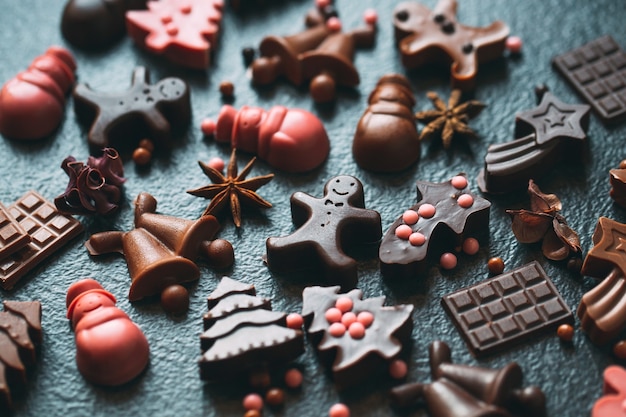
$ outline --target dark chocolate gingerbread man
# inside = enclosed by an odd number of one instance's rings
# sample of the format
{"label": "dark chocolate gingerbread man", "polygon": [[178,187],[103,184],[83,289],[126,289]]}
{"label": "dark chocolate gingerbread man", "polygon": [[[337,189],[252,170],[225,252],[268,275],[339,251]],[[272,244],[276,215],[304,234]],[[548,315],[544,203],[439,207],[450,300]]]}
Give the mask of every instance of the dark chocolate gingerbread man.
{"label": "dark chocolate gingerbread man", "polygon": [[357,178],[345,174],[329,179],[324,188],[324,197],[316,198],[301,192],[294,193],[290,198],[293,223],[298,229],[290,235],[283,237],[271,237],[266,240],[268,266],[272,271],[281,273],[318,267],[321,271],[324,282],[340,284],[343,288],[353,288],[357,281],[357,261],[345,254],[344,249],[352,245],[375,242],[379,240],[382,234],[380,214],[373,210],[365,209],[363,187]]}
{"label": "dark chocolate gingerbread man", "polygon": [[87,138],[92,152],[100,152],[102,148],[108,147],[117,137],[138,142],[147,135],[157,146],[166,144],[170,137],[172,125],[183,126],[189,124],[191,117],[190,94],[187,84],[179,78],[166,78],[153,85],[150,82],[148,70],[144,67],[138,67],[134,70],[130,89],[123,92],[103,93],[94,91],[86,84],[78,84],[73,92],[76,115],[92,124]]}

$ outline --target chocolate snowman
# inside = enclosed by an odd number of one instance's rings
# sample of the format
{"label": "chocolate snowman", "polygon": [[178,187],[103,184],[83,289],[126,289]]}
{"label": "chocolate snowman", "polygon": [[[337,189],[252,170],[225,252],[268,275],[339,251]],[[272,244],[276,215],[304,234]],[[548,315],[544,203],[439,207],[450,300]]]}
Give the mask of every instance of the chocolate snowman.
{"label": "chocolate snowman", "polygon": [[116,301],[115,297],[104,289],[98,282],[92,279],[84,279],[71,285],[66,295],[67,316],[71,321],[75,333],[77,352],[76,360],[78,368],[84,378],[93,383],[101,385],[112,386],[120,385],[130,381],[139,375],[147,365],[149,360],[149,348],[147,340],[140,328],[121,310],[115,307]]}

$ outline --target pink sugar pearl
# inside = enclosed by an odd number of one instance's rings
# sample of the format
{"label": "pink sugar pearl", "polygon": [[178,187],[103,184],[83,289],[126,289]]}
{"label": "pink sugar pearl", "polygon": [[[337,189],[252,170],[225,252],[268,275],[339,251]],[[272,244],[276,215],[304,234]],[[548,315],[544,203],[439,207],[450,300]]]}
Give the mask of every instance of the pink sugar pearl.
{"label": "pink sugar pearl", "polygon": [[396,359],[391,362],[389,368],[389,373],[392,378],[397,379],[404,379],[408,372],[408,368],[406,362],[400,359]]}
{"label": "pink sugar pearl", "polygon": [[456,175],[458,176],[454,176],[451,180],[451,183],[453,187],[460,190],[466,188],[468,183],[466,178],[465,177],[461,175]]}
{"label": "pink sugar pearl", "polygon": [[213,136],[215,132],[216,128],[216,123],[214,120],[210,119],[206,119],[202,120],[200,127],[201,130],[204,136]]}
{"label": "pink sugar pearl", "polygon": [[400,239],[407,240],[411,234],[412,230],[410,226],[404,224],[399,226],[395,229],[395,235]]}
{"label": "pink sugar pearl", "polygon": [[347,328],[353,323],[357,321],[357,317],[355,313],[351,312],[345,312],[341,318],[341,323]]}
{"label": "pink sugar pearl", "polygon": [[415,224],[419,220],[419,216],[417,212],[413,210],[406,210],[403,214],[402,219],[403,217],[403,221],[408,225],[412,225]]}
{"label": "pink sugar pearl", "polygon": [[342,25],[340,20],[336,17],[332,17],[327,20],[326,25],[327,29],[332,32],[337,32],[341,30],[342,29]]}
{"label": "pink sugar pearl", "polygon": [[329,411],[329,417],[350,417],[350,410],[345,404],[339,403],[332,405]]}
{"label": "pink sugar pearl", "polygon": [[284,377],[285,383],[289,388],[294,389],[299,387],[302,385],[303,377],[302,373],[296,368],[292,368],[286,372]]}
{"label": "pink sugar pearl", "polygon": [[457,257],[453,254],[448,252],[441,255],[440,259],[440,263],[441,267],[447,270],[451,270],[457,266]]}
{"label": "pink sugar pearl", "polygon": [[371,312],[365,311],[361,311],[357,316],[357,321],[364,325],[366,328],[370,326],[373,322],[374,320],[374,316]]}
{"label": "pink sugar pearl", "polygon": [[408,239],[409,241],[412,246],[420,246],[424,244],[426,239],[424,235],[422,233],[416,232],[410,235]]}
{"label": "pink sugar pearl", "polygon": [[436,208],[431,204],[425,203],[427,204],[422,204],[418,209],[418,215],[425,218],[430,218],[434,216],[436,212]]}
{"label": "pink sugar pearl", "polygon": [[253,393],[245,396],[243,401],[243,405],[244,409],[249,410],[261,410],[263,407],[263,400],[261,396],[257,394]]}
{"label": "pink sugar pearl", "polygon": [[209,160],[207,164],[210,167],[222,173],[225,167],[225,163],[222,159],[218,157],[214,157]]}
{"label": "pink sugar pearl", "polygon": [[474,201],[473,197],[469,194],[461,194],[457,199],[457,203],[460,207],[464,208],[468,208],[472,206]]}
{"label": "pink sugar pearl", "polygon": [[325,315],[326,320],[330,323],[333,323],[340,322],[342,317],[342,311],[337,308],[333,307],[326,310]]}
{"label": "pink sugar pearl", "polygon": [[299,329],[303,326],[304,321],[301,315],[297,313],[291,313],[287,315],[286,320],[287,327],[293,329]]}
{"label": "pink sugar pearl", "polygon": [[344,313],[349,311],[352,310],[353,306],[353,302],[351,298],[347,297],[341,297],[336,300],[335,307]]}
{"label": "pink sugar pearl", "polygon": [[319,8],[323,8],[329,6],[331,2],[330,0],[316,0],[315,3],[315,5]]}
{"label": "pink sugar pearl", "polygon": [[353,339],[361,339],[364,337],[365,333],[365,328],[363,324],[357,321],[356,321],[349,325],[348,331],[350,335]]}
{"label": "pink sugar pearl", "polygon": [[328,330],[329,334],[334,337],[340,337],[344,335],[346,331],[346,327],[341,323],[340,322],[336,322],[331,324]]}
{"label": "pink sugar pearl", "polygon": [[468,238],[463,241],[462,248],[463,252],[469,255],[475,255],[479,250],[479,243],[477,239],[473,238]]}
{"label": "pink sugar pearl", "polygon": [[364,19],[365,23],[369,25],[373,25],[377,23],[378,17],[376,10],[372,9],[366,9],[364,13]]}
{"label": "pink sugar pearl", "polygon": [[517,36],[510,36],[506,39],[505,46],[508,51],[513,54],[517,54],[521,53],[521,51],[523,43],[521,38]]}

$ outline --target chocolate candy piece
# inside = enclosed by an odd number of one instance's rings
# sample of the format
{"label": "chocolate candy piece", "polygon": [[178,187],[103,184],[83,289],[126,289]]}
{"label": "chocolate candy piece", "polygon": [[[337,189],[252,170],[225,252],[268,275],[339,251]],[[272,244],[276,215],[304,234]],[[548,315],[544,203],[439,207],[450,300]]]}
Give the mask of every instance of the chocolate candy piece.
{"label": "chocolate candy piece", "polygon": [[483,281],[471,286],[446,295],[442,299],[442,304],[474,355],[479,356],[507,347],[522,340],[528,340],[541,333],[555,331],[558,326],[565,323],[573,324],[574,318],[566,303],[539,263],[534,261],[514,270]]}
{"label": "chocolate candy piece", "polygon": [[221,381],[225,378],[235,377],[242,372],[249,371],[263,363],[277,364],[289,362],[304,352],[303,331],[287,328],[285,313],[272,311],[268,300],[255,296],[256,292],[252,285],[246,285],[224,276],[216,289],[208,298],[208,313],[204,315],[204,331],[200,337],[203,354],[199,362],[201,380]]}
{"label": "chocolate candy piece", "polygon": [[603,375],[604,382],[603,389],[604,396],[597,400],[593,407],[591,417],[604,417],[608,416],[615,417],[626,417],[626,408],[623,406],[626,401],[626,369],[616,365],[611,365],[604,370]]}
{"label": "chocolate candy piece", "polygon": [[585,275],[603,279],[598,285],[583,295],[577,310],[577,314],[581,321],[581,327],[588,335],[592,342],[598,345],[606,344],[618,336],[626,326],[626,259],[624,251],[624,242],[626,238],[626,225],[604,217],[600,217],[592,238],[594,245],[585,258],[581,271]]}
{"label": "chocolate candy piece", "polygon": [[11,409],[13,400],[12,392],[22,391],[26,384],[26,369],[34,365],[36,357],[36,348],[41,342],[41,303],[37,301],[4,301],[4,312],[0,312],[0,410]]}
{"label": "chocolate candy piece", "polygon": [[[140,193],[135,201],[135,229],[128,232],[111,231],[93,234],[85,244],[91,256],[114,252],[122,253],[126,258],[132,282],[129,292],[129,301],[136,301],[143,298],[161,294],[170,286],[196,280],[199,276],[199,270],[194,261],[201,253],[208,254],[207,247],[219,229],[219,224],[214,216],[208,215],[194,221],[156,213],[157,202],[149,193]],[[183,303],[180,299],[176,303]]]}
{"label": "chocolate candy piece", "polygon": [[149,347],[147,339],[139,327],[121,310],[115,307],[116,301],[114,296],[93,279],[84,279],[71,285],[68,289],[66,298],[67,316],[70,320],[75,333],[77,353],[76,358],[78,369],[85,379],[93,383],[108,386],[120,385],[130,381],[139,375],[145,368],[149,361]]}
{"label": "chocolate candy piece", "polygon": [[[361,383],[363,379],[388,370],[390,363],[399,356],[410,337],[413,326],[411,316],[413,305],[383,306],[386,297],[379,297],[362,300],[363,293],[356,289],[344,294],[339,293],[341,287],[306,287],[303,292],[303,300],[302,315],[305,320],[305,326],[323,361],[332,365],[333,379],[337,386],[341,388]],[[339,314],[330,321],[329,309],[335,309]],[[369,316],[368,320],[362,319],[363,315]],[[338,333],[336,327],[341,329]]]}
{"label": "chocolate candy piece", "polygon": [[609,172],[609,178],[611,186],[610,196],[616,203],[622,207],[626,208],[626,164],[621,163],[619,169],[611,169]]}
{"label": "chocolate candy piece", "polygon": [[42,139],[50,135],[60,124],[64,114],[66,95],[74,83],[75,77],[76,63],[72,54],[66,49],[56,46],[52,46],[42,55],[34,59],[28,69],[6,83],[0,92],[0,133],[6,137],[24,140]]}
{"label": "chocolate candy piece", "polygon": [[[413,214],[413,218],[402,215],[390,226],[381,243],[379,253],[381,271],[385,277],[395,278],[402,277],[414,279],[416,275],[424,272],[430,260],[438,260],[443,253],[450,252],[462,245],[464,239],[470,237],[479,237],[488,229],[490,202],[476,195],[470,193],[469,184],[464,176],[460,175],[449,181],[441,183],[417,181],[417,195],[418,203],[410,208],[408,212]],[[407,230],[406,234],[402,235],[402,229]]]}
{"label": "chocolate candy piece", "polygon": [[321,275],[320,280],[331,283],[338,283],[344,288],[353,288],[357,281],[357,262],[344,253],[345,248],[363,244],[377,242],[381,235],[381,219],[379,213],[373,210],[365,209],[363,186],[359,180],[352,176],[342,175],[330,179],[324,186],[324,197],[316,198],[301,192],[294,193],[290,198],[292,219],[297,230],[290,235],[282,237],[269,237],[266,242],[268,267],[275,273],[287,273],[299,270],[318,269]]}
{"label": "chocolate candy piece", "polygon": [[140,140],[148,137],[158,146],[165,146],[170,139],[172,127],[184,127],[190,122],[191,114],[189,89],[186,83],[178,78],[166,78],[154,85],[150,84],[148,69],[138,66],[133,73],[130,89],[124,92],[108,93],[93,92],[87,84],[77,84],[73,94],[76,114],[87,123],[91,124],[88,139],[92,154],[100,151],[104,148],[115,144],[117,148],[130,140],[132,147],[136,147]]}
{"label": "chocolate candy piece", "polygon": [[83,231],[82,225],[72,217],[61,213],[48,201],[34,191],[29,191],[8,208],[11,215],[30,236],[30,243],[11,255],[0,260],[0,286],[6,290],[11,289],[26,273],[66,244]]}
{"label": "chocolate candy piece", "polygon": [[589,123],[589,105],[571,105],[562,102],[549,92],[537,89],[537,94],[540,101],[538,107],[516,114],[515,135],[516,139],[510,142],[489,145],[484,166],[477,179],[481,191],[492,193],[504,193],[526,186],[531,178],[536,179],[545,174],[565,154],[569,152],[578,157],[582,151]]}
{"label": "chocolate candy piece", "polygon": [[456,0],[440,0],[432,12],[425,6],[419,3],[409,2],[399,3],[394,10],[394,16],[395,38],[401,53],[403,65],[410,69],[420,67],[433,62],[451,64],[452,87],[467,91],[474,88],[478,65],[495,59],[502,56],[509,31],[508,26],[500,21],[493,22],[490,26],[482,28],[469,27],[458,23],[456,18],[457,6]]}
{"label": "chocolate candy piece", "polygon": [[64,8],[61,21],[61,31],[65,39],[77,47],[87,49],[98,49],[108,47],[122,37],[125,32],[125,13],[129,10],[145,8],[146,0],[69,0]]}
{"label": "chocolate candy piece", "polygon": [[8,256],[27,245],[30,241],[30,237],[18,222],[13,217],[6,207],[0,203],[0,262]]}
{"label": "chocolate candy piece", "polygon": [[404,76],[397,74],[389,74],[380,78],[375,88],[370,94],[368,101],[369,106],[361,117],[357,126],[352,145],[352,153],[357,164],[362,168],[378,172],[397,172],[405,169],[417,161],[420,155],[420,143],[412,109],[415,104],[415,99],[413,95],[409,81]]}
{"label": "chocolate candy piece", "polygon": [[492,369],[452,363],[449,347],[444,342],[434,341],[429,347],[431,375],[433,380],[430,384],[412,383],[399,386],[391,390],[391,400],[395,405],[403,407],[412,405],[423,398],[430,414],[434,417],[494,416],[505,417],[516,415],[532,417],[546,415],[545,394],[536,386],[522,387],[523,375],[518,363],[512,362],[500,369]]}
{"label": "chocolate candy piece", "polygon": [[162,0],[147,2],[148,10],[130,11],[126,13],[126,24],[129,36],[140,46],[155,54],[162,55],[173,63],[195,69],[206,69],[210,64],[210,58],[212,47],[216,45],[222,17],[223,0]]}
{"label": "chocolate candy piece", "polygon": [[268,111],[255,107],[243,106],[239,111],[230,105],[226,105],[221,108],[216,124],[215,137],[216,142],[230,143],[231,147],[254,154],[275,168],[294,173],[306,172],[316,168],[326,160],[330,149],[330,142],[323,124],[316,116],[309,112],[301,109],[292,109],[282,106],[274,106]]}
{"label": "chocolate candy piece", "polygon": [[623,77],[624,69],[626,69],[626,53],[615,41],[610,35],[606,35],[565,53],[553,58],[552,63],[557,70],[584,99],[592,106],[598,117],[605,123],[615,123],[624,121],[626,117],[626,81]]}

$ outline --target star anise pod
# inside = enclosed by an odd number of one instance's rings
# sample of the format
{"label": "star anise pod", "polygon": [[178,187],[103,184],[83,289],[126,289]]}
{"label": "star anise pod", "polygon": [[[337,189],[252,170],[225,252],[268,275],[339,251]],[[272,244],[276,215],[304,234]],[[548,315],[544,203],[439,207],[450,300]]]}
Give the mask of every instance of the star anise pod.
{"label": "star anise pod", "polygon": [[419,139],[421,140],[429,138],[434,135],[440,133],[444,148],[449,149],[452,138],[456,133],[475,138],[477,136],[475,132],[467,126],[468,121],[479,114],[486,105],[476,100],[472,100],[459,104],[461,96],[461,90],[456,89],[451,92],[447,107],[441,98],[434,92],[428,92],[427,96],[433,104],[436,109],[419,112],[415,114],[415,119],[427,125],[421,131]]}
{"label": "star anise pod", "polygon": [[244,179],[249,173],[257,157],[252,158],[238,175],[236,155],[236,149],[233,148],[227,170],[226,176],[222,175],[219,171],[199,161],[198,162],[205,175],[214,183],[194,190],[188,190],[187,192],[193,195],[212,199],[210,203],[203,213],[203,215],[215,214],[221,210],[229,202],[234,223],[236,227],[240,227],[241,223],[241,211],[240,204],[241,202],[261,207],[268,208],[272,206],[269,202],[260,197],[255,191],[272,180],[275,174],[269,174],[248,179]]}
{"label": "star anise pod", "polygon": [[531,210],[505,210],[512,217],[512,230],[519,243],[534,243],[542,240],[542,252],[549,260],[564,260],[572,253],[579,255],[582,251],[577,233],[568,226],[564,217],[558,213],[561,209],[561,202],[555,194],[543,194],[531,178],[529,182],[528,191],[531,201]]}

